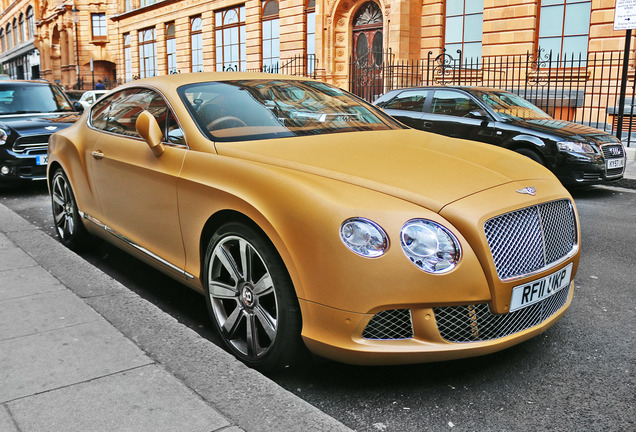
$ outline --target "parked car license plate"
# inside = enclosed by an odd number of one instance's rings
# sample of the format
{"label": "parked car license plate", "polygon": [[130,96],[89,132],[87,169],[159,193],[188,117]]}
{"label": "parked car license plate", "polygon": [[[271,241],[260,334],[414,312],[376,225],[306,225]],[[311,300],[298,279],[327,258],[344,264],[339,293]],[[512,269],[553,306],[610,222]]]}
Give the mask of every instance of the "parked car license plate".
{"label": "parked car license plate", "polygon": [[47,165],[48,161],[48,155],[38,155],[40,156],[36,156],[36,165]]}
{"label": "parked car license plate", "polygon": [[510,308],[510,312],[524,308],[547,298],[569,285],[571,279],[572,263],[567,266],[547,276],[513,288]]}
{"label": "parked car license plate", "polygon": [[621,168],[625,166],[625,159],[623,158],[617,158],[615,159],[607,159],[606,162],[606,168],[609,169]]}

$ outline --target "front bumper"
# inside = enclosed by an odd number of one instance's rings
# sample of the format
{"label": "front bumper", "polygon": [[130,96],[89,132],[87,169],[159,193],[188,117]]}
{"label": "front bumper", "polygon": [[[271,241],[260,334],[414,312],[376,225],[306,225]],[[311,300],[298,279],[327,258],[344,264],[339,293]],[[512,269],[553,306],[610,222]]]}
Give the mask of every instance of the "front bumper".
{"label": "front bumper", "polygon": [[[490,354],[520,343],[541,333],[558,321],[569,307],[573,297],[574,282],[539,304],[510,313],[498,315],[490,313],[485,305],[474,305],[439,307],[415,307],[407,310],[409,315],[397,314],[394,322],[386,322],[379,324],[389,329],[384,339],[372,338],[383,332],[369,332],[369,326],[377,326],[377,317],[381,314],[356,314],[305,301],[300,301],[304,324],[302,336],[307,347],[315,354],[344,363],[363,365],[381,365],[410,364],[450,360]],[[448,310],[453,310],[451,319]],[[490,327],[489,332],[485,331],[486,326]],[[504,336],[494,338],[498,333]]]}
{"label": "front bumper", "polygon": [[623,155],[623,166],[619,168],[607,168],[606,159],[599,156],[583,156],[585,155],[573,156],[568,155],[562,158],[555,172],[560,181],[566,186],[589,185],[600,184],[615,181],[622,179],[624,174],[626,162]]}
{"label": "front bumper", "polygon": [[47,154],[46,150],[31,152],[27,154],[21,154],[5,149],[0,149],[0,182],[5,183],[11,183],[22,182],[46,179],[47,166],[46,161]]}

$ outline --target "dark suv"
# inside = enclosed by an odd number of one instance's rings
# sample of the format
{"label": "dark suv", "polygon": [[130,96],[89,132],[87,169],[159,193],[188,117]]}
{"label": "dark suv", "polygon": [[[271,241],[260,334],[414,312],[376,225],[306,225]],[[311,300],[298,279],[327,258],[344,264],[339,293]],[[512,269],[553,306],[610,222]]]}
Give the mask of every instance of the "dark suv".
{"label": "dark suv", "polygon": [[0,81],[0,184],[8,184],[23,181],[40,180],[46,178],[48,140],[50,135],[59,130],[66,128],[76,121],[78,116],[61,88],[50,83],[37,81],[13,81]]}
{"label": "dark suv", "polygon": [[612,135],[590,127],[553,118],[526,100],[514,94],[496,89],[473,87],[422,87],[390,91],[373,103],[410,127],[448,136],[467,139],[501,146],[525,155],[547,167],[567,186],[596,184],[621,179],[624,173],[627,153],[620,141]]}

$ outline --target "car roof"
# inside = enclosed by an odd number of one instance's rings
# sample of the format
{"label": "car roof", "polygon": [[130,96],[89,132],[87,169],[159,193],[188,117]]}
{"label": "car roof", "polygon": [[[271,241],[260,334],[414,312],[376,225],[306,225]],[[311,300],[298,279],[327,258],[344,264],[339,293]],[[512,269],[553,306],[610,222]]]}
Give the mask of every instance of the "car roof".
{"label": "car roof", "polygon": [[17,82],[18,83],[37,85],[44,85],[48,86],[55,85],[47,81],[37,80],[0,80],[0,86],[15,86]]}
{"label": "car roof", "polygon": [[443,89],[448,89],[463,90],[469,92],[477,91],[484,92],[504,92],[508,93],[509,91],[502,89],[493,88],[489,87],[473,86],[418,86],[414,87],[410,87],[393,90],[392,92],[399,92],[409,90],[427,90],[436,89],[434,90]]}
{"label": "car roof", "polygon": [[283,80],[287,81],[292,80],[313,81],[312,79],[299,76],[293,76],[287,75],[256,72],[198,72],[196,73],[186,73],[162,75],[131,81],[122,85],[117,88],[118,90],[127,87],[133,87],[139,85],[147,85],[161,87],[167,86],[170,87],[176,87],[188,84],[193,84],[203,82],[216,82],[238,80]]}

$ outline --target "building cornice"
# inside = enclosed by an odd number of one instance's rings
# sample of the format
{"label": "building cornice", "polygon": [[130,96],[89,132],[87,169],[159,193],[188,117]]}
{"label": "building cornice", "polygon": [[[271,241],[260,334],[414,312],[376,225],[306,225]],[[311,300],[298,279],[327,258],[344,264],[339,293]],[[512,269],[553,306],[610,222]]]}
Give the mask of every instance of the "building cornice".
{"label": "building cornice", "polygon": [[135,16],[139,14],[155,10],[171,4],[176,3],[181,0],[163,0],[157,2],[150,5],[139,8],[116,15],[110,17],[110,20],[115,21],[119,21],[131,17]]}

